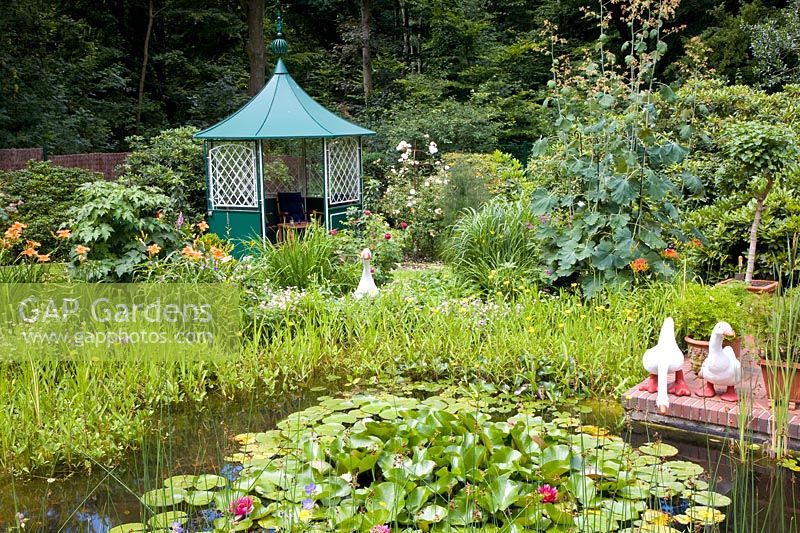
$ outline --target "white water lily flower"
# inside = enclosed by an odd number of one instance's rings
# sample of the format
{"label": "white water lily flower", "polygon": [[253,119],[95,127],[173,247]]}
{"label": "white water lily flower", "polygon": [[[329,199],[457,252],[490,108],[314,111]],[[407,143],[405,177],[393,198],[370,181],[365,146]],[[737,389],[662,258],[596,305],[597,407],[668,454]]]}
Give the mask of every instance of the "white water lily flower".
{"label": "white water lily flower", "polygon": [[436,143],[432,141],[430,141],[428,149],[430,154],[432,155],[437,153],[438,151],[438,147]]}

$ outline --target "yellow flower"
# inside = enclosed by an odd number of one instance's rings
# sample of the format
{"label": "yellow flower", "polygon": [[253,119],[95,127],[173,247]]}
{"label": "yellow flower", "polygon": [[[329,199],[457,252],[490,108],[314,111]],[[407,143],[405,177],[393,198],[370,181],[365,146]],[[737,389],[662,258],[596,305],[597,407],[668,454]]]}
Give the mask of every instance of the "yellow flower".
{"label": "yellow flower", "polygon": [[299,513],[299,516],[300,520],[305,521],[309,521],[312,516],[312,512],[306,509],[302,509]]}
{"label": "yellow flower", "polygon": [[534,327],[530,326],[527,329],[527,330],[529,333],[533,333],[535,331]]}

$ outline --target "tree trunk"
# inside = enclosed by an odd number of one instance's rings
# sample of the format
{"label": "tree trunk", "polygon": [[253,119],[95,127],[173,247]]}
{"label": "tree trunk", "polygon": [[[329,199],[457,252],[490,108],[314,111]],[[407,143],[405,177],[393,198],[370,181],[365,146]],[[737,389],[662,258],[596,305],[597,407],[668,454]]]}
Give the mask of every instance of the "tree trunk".
{"label": "tree trunk", "polygon": [[746,271],[745,278],[745,283],[751,283],[754,271],[757,245],[757,235],[766,199],[771,189],[773,182],[772,178],[769,178],[763,192],[757,198],[756,210],[754,216],[750,231],[750,237]]}
{"label": "tree trunk", "polygon": [[410,52],[409,19],[404,0],[399,0],[400,13],[401,17],[401,23],[403,38],[403,56],[404,62],[408,63],[410,59]]}
{"label": "tree trunk", "polygon": [[361,0],[361,27],[362,49],[362,66],[365,103],[368,103],[370,94],[372,90],[372,78],[371,55],[370,41],[371,23],[370,0]]}
{"label": "tree trunk", "polygon": [[144,94],[144,88],[148,61],[149,59],[149,45],[155,16],[154,5],[154,0],[149,0],[148,20],[145,37],[143,55],[142,65],[139,82],[138,93],[138,99],[135,118],[137,126],[140,122],[141,118]]}
{"label": "tree trunk", "polygon": [[250,68],[250,72],[248,86],[248,94],[252,96],[258,93],[263,87],[265,83],[265,44],[263,27],[264,11],[264,0],[241,0],[243,6],[246,11],[248,31],[247,50]]}

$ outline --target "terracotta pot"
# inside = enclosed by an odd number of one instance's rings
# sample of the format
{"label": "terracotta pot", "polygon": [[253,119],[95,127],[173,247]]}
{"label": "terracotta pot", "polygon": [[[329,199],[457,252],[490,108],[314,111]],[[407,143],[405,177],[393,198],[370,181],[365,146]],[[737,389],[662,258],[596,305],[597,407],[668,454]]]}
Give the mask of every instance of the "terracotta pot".
{"label": "terracotta pot", "polygon": [[783,361],[770,360],[760,359],[758,363],[761,369],[768,397],[772,399],[773,388],[777,391],[783,391],[788,389],[784,381],[787,377],[791,377],[792,381],[788,388],[789,397],[789,401],[796,404],[800,403],[800,363],[791,363]]}
{"label": "terracotta pot", "polygon": [[[752,280],[745,288],[750,292],[760,294],[773,294],[777,289],[780,282],[773,280]],[[717,283],[718,286],[727,285],[733,283],[737,283],[743,281],[732,278],[730,278]]]}
{"label": "terracotta pot", "polygon": [[[684,339],[687,345],[687,355],[692,365],[692,369],[696,374],[699,372],[703,362],[707,358],[709,347],[709,341],[697,340],[687,335]],[[737,358],[741,360],[741,337],[737,336],[733,340],[723,340],[723,347],[728,346],[732,347]]]}

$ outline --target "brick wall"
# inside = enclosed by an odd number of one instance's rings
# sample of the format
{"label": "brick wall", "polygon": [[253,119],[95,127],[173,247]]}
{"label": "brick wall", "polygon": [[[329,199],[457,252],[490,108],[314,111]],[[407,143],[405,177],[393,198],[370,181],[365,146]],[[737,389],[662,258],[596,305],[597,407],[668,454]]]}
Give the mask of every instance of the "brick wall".
{"label": "brick wall", "polygon": [[[74,168],[81,168],[102,173],[106,180],[113,180],[117,178],[116,167],[125,161],[129,154],[125,152],[119,153],[93,153],[58,155],[52,155],[47,158],[55,165]],[[43,160],[43,148],[21,148],[19,149],[0,149],[0,170],[12,170],[24,168],[30,159]]]}

